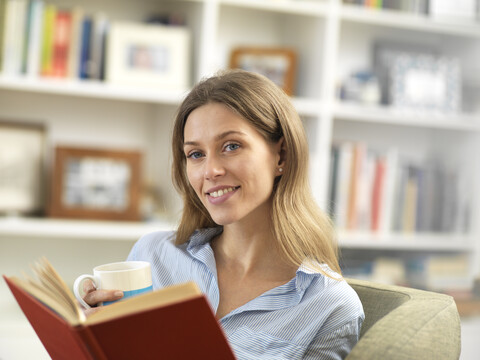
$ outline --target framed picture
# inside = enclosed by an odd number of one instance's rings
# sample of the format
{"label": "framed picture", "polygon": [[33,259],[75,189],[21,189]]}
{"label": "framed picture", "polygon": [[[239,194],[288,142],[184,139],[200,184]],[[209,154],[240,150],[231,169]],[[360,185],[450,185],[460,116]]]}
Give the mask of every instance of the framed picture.
{"label": "framed picture", "polygon": [[392,67],[396,59],[401,55],[406,53],[414,55],[417,54],[421,54],[433,56],[438,56],[439,50],[433,47],[430,47],[424,44],[423,45],[399,42],[394,42],[382,40],[374,42],[373,48],[373,70],[379,82],[381,91],[381,104],[389,105],[392,99],[391,94],[392,89],[391,84],[392,80],[391,75]]}
{"label": "framed picture", "polygon": [[44,210],[44,177],[46,146],[46,130],[42,124],[35,124],[0,121],[0,213],[5,214],[24,215],[38,213]]}
{"label": "framed picture", "polygon": [[53,217],[70,218],[82,218],[106,220],[129,220],[134,221],[139,219],[139,202],[141,187],[140,173],[141,161],[141,153],[134,151],[126,151],[56,147],[55,152],[55,160],[52,184],[49,214]]}
{"label": "framed picture", "polygon": [[262,74],[279,86],[290,96],[294,94],[295,81],[296,75],[296,51],[286,48],[268,48],[246,47],[241,47],[233,50],[231,54],[230,63],[230,68],[237,68]]}
{"label": "framed picture", "polygon": [[107,44],[106,69],[106,80],[111,83],[131,85],[138,85],[184,91],[190,86],[190,33],[187,27],[156,24],[128,23],[118,22],[111,25]]}
{"label": "framed picture", "polygon": [[422,54],[414,54],[404,53],[397,56],[393,63],[391,73],[391,103],[394,107],[422,110],[434,111],[444,113],[454,113],[460,111],[461,103],[461,83],[460,66],[458,60],[444,57],[438,57]]}

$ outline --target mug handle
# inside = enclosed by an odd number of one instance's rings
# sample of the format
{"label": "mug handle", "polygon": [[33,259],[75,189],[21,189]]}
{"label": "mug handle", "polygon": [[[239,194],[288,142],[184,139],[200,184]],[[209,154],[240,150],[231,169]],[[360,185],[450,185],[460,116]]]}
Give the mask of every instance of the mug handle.
{"label": "mug handle", "polygon": [[88,279],[92,281],[97,289],[100,287],[100,280],[99,278],[92,275],[84,274],[85,275],[80,275],[75,281],[73,286],[73,290],[76,298],[84,308],[88,309],[92,307],[86,303],[83,298],[85,294],[83,290],[83,282]]}

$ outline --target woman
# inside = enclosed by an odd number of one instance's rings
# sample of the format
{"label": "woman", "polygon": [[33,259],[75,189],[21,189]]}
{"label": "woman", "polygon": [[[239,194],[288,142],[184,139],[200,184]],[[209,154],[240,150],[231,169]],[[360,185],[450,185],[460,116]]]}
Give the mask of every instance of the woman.
{"label": "woman", "polygon": [[[222,73],[198,83],[182,103],[176,117],[173,134],[173,182],[185,201],[182,217],[177,232],[157,232],[145,236],[136,243],[129,256],[128,260],[146,260],[152,264],[153,286],[157,288],[190,280],[195,281],[206,295],[220,322],[238,359],[340,359],[345,357],[357,341],[364,316],[361,304],[356,294],[341,277],[332,226],[328,218],[317,208],[308,184],[308,146],[301,120],[285,94],[274,84],[263,76],[239,70]],[[115,299],[114,292],[98,290],[87,295],[86,300],[91,303]]]}

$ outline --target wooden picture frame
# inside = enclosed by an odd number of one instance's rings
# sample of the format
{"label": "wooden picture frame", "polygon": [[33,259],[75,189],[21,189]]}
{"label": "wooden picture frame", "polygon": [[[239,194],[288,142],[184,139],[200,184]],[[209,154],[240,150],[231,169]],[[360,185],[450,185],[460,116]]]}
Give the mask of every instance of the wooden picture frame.
{"label": "wooden picture frame", "polygon": [[296,53],[293,49],[287,48],[239,47],[232,51],[229,64],[230,68],[237,68],[262,74],[271,80],[283,89],[287,95],[291,96],[295,93],[296,69],[297,57]]}
{"label": "wooden picture frame", "polygon": [[141,188],[141,153],[136,151],[128,151],[76,148],[69,147],[56,147],[55,152],[55,162],[52,183],[49,213],[50,217],[107,220],[120,220],[135,221],[139,220],[139,204]]}
{"label": "wooden picture frame", "polygon": [[41,214],[45,209],[45,200],[44,195],[47,130],[43,123],[33,123],[18,121],[0,120],[0,214],[23,215]]}

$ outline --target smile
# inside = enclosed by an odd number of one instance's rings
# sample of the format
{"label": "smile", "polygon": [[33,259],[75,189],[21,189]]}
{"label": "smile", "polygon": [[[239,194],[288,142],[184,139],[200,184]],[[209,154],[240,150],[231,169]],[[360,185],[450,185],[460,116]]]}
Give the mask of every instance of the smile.
{"label": "smile", "polygon": [[232,192],[240,187],[238,186],[236,187],[231,187],[212,192],[213,193],[206,193],[209,195],[214,198],[217,198],[222,196],[228,193]]}

